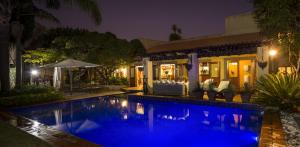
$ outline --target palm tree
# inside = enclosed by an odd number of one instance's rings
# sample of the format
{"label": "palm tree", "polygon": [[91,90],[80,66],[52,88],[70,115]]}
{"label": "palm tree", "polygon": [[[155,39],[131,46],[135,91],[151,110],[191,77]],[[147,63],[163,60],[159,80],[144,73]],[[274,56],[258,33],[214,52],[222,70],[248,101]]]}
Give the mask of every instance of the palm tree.
{"label": "palm tree", "polygon": [[1,34],[0,39],[0,71],[1,91],[8,91],[10,87],[9,78],[9,38],[12,38],[11,42],[13,42],[16,46],[16,67],[17,71],[16,76],[16,83],[20,88],[22,81],[22,61],[21,57],[24,43],[31,35],[35,27],[35,18],[42,18],[54,21],[59,22],[57,18],[50,13],[42,9],[38,8],[34,2],[35,1],[45,5],[48,8],[59,9],[62,2],[71,5],[75,4],[79,6],[82,10],[88,13],[93,19],[98,26],[101,21],[101,16],[96,0],[21,0],[0,0],[0,28]]}
{"label": "palm tree", "polygon": [[182,34],[182,30],[179,28],[178,28],[176,24],[173,24],[171,28],[172,31],[170,35],[169,36],[169,41],[173,41],[180,40],[182,39],[181,34]]}

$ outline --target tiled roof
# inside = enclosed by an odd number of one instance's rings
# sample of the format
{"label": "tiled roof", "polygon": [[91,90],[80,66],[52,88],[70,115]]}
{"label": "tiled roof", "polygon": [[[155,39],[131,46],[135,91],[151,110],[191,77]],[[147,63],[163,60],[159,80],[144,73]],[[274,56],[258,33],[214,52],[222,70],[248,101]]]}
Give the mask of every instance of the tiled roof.
{"label": "tiled roof", "polygon": [[139,38],[139,39],[143,45],[146,49],[151,48],[158,45],[166,43],[166,41],[162,41],[150,39],[143,38]]}
{"label": "tiled roof", "polygon": [[218,46],[227,45],[240,44],[245,43],[260,42],[264,41],[264,37],[259,33],[247,33],[249,34],[229,35],[218,35],[201,37],[183,40],[176,41],[160,44],[147,49],[147,53],[158,53],[162,52],[179,51],[191,49]]}

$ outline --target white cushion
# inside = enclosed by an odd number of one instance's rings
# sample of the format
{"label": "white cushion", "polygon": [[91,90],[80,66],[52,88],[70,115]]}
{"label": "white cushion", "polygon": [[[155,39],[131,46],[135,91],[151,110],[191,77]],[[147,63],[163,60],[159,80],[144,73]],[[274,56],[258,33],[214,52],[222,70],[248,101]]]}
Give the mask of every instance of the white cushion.
{"label": "white cushion", "polygon": [[219,92],[229,87],[230,81],[221,81],[217,89],[217,92]]}
{"label": "white cushion", "polygon": [[209,90],[209,85],[213,83],[215,81],[212,79],[206,79],[203,83],[199,84],[201,85],[201,88],[202,86],[204,90]]}
{"label": "white cushion", "polygon": [[204,84],[209,84],[214,82],[214,80],[212,79],[206,79],[204,82]]}

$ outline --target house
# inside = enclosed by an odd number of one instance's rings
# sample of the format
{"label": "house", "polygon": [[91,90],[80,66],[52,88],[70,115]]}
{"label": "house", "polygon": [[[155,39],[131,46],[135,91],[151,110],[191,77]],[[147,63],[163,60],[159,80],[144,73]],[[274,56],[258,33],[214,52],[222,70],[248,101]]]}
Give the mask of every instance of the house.
{"label": "house", "polygon": [[[217,84],[222,80],[226,79],[231,81],[238,90],[246,83],[255,85],[256,80],[261,76],[270,72],[277,72],[278,70],[282,72],[288,72],[292,69],[287,66],[285,61],[277,62],[282,59],[278,56],[271,56],[276,54],[278,50],[267,41],[260,33],[251,13],[246,13],[227,17],[225,21],[225,32],[222,34],[212,35],[187,39],[169,42],[153,41],[142,41],[146,47],[147,55],[142,60],[129,68],[128,74],[131,86],[143,87],[143,80],[147,83],[147,87],[150,93],[152,92],[154,80],[186,81],[189,93],[197,87],[199,82],[203,82],[207,79],[213,79]],[[273,52],[270,56],[269,52]]]}

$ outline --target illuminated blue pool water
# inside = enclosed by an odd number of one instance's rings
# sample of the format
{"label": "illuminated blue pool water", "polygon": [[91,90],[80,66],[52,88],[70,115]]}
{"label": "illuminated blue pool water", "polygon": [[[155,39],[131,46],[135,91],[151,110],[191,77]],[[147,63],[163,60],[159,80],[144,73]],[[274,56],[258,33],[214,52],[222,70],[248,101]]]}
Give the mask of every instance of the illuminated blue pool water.
{"label": "illuminated blue pool water", "polygon": [[74,135],[98,144],[104,145],[104,147],[198,147],[257,147],[258,143],[261,126],[262,114],[260,111],[200,105],[187,103],[165,102],[149,100],[128,100],[113,96],[102,97],[59,103],[16,109],[11,110],[16,113]]}

